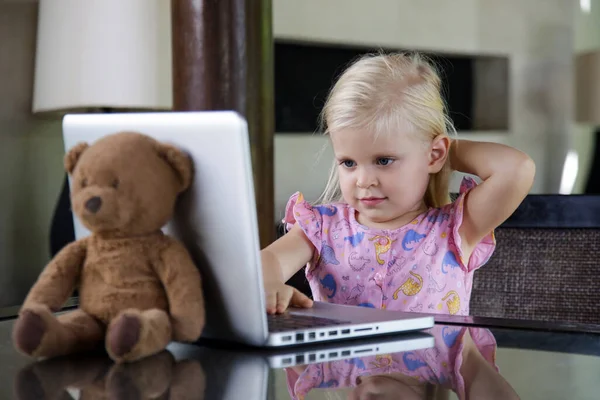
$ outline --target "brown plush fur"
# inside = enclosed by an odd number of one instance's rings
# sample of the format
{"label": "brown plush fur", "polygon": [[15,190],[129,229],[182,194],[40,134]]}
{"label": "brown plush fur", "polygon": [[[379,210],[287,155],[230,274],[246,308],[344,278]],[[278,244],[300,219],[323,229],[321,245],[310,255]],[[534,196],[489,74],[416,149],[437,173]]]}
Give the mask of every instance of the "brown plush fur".
{"label": "brown plush fur", "polygon": [[[52,357],[90,349],[104,341],[107,352],[116,362],[133,361],[163,350],[170,341],[196,341],[200,336],[206,320],[200,274],[184,246],[173,238],[163,234],[160,229],[171,218],[178,195],[190,186],[193,173],[191,160],[180,150],[138,133],[123,132],[105,137],[91,146],[84,144],[76,145],[65,157],[65,168],[72,176],[71,195],[74,212],[91,232],[91,236],[69,244],[47,265],[25,299],[13,332],[13,339],[17,350],[35,357]],[[52,314],[61,308],[77,286],[80,304],[77,310],[58,315]]]}
{"label": "brown plush fur", "polygon": [[38,362],[28,365],[17,373],[14,384],[14,398],[19,400],[40,399],[53,399],[72,398],[67,394],[68,389],[80,389],[80,399],[92,400],[117,399],[203,399],[206,386],[204,372],[200,363],[194,360],[185,360],[176,362],[171,353],[166,350],[133,363],[115,364],[107,357],[62,357]]}

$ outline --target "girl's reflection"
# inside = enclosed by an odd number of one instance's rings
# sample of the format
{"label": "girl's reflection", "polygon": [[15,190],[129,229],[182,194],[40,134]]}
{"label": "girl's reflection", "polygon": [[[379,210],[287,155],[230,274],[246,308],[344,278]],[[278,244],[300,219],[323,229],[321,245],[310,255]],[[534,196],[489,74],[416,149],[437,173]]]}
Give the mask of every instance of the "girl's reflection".
{"label": "girl's reflection", "polygon": [[335,361],[286,369],[288,389],[293,399],[302,400],[309,391],[317,388],[332,389],[351,388],[348,398],[353,400],[376,399],[449,399],[449,389],[456,393],[459,399],[518,399],[519,397],[499,373],[496,363],[497,342],[488,329],[438,325],[428,331],[435,339],[435,346],[427,349]]}

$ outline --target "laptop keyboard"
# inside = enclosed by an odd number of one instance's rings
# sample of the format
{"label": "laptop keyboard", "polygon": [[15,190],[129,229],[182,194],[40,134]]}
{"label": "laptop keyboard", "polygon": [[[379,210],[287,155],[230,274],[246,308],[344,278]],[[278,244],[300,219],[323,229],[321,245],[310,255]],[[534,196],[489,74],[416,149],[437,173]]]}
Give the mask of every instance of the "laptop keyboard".
{"label": "laptop keyboard", "polygon": [[350,321],[337,320],[320,317],[309,316],[285,313],[283,314],[268,314],[267,316],[269,331],[272,332],[278,332],[301,329],[314,328],[329,326],[341,325],[350,323]]}

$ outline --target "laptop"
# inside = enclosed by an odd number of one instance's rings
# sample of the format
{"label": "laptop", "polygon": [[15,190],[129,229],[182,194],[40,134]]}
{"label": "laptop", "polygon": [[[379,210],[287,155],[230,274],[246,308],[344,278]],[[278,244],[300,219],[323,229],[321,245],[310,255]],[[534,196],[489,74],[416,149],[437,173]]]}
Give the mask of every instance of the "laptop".
{"label": "laptop", "polygon": [[[63,118],[63,138],[66,152],[80,142],[92,143],[104,136],[125,130],[139,132],[159,140],[176,146],[186,152],[194,162],[195,174],[192,186],[179,198],[173,218],[163,228],[164,232],[181,240],[189,250],[202,275],[207,314],[203,337],[236,342],[259,347],[284,346],[426,329],[435,325],[433,316],[319,302],[309,309],[291,308],[283,314],[267,315],[265,306],[256,209],[248,128],[244,118],[232,111],[204,111],[199,112],[116,113],[112,114],[69,114]],[[73,214],[76,240],[90,233]]]}
{"label": "laptop", "polygon": [[431,334],[423,332],[409,332],[411,333],[390,334],[365,338],[322,342],[299,346],[258,347],[240,347],[232,346],[227,342],[221,342],[221,346],[205,345],[199,346],[175,342],[169,344],[167,348],[176,358],[191,358],[200,359],[203,354],[221,353],[226,354],[239,359],[244,358],[260,360],[260,364],[273,369],[335,361],[353,358],[412,351],[435,347],[435,339]]}

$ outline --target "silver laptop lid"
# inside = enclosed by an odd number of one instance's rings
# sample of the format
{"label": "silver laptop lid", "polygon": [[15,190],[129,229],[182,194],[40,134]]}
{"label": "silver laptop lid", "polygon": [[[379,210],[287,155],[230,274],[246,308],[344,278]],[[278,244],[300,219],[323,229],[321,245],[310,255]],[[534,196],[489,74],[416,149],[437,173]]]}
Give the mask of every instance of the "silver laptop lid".
{"label": "silver laptop lid", "polygon": [[[175,145],[190,155],[194,162],[195,174],[192,187],[180,197],[174,218],[162,229],[166,233],[172,235],[184,242],[201,270],[207,306],[207,323],[202,337],[221,338],[256,345],[264,344],[268,336],[260,261],[258,231],[247,122],[237,113],[226,111],[211,112],[181,112],[102,114],[69,114],[63,120],[63,131],[65,151],[82,141],[92,143],[104,136],[124,130],[140,132],[161,141]],[[75,233],[77,239],[87,236],[89,232],[74,215]]]}

